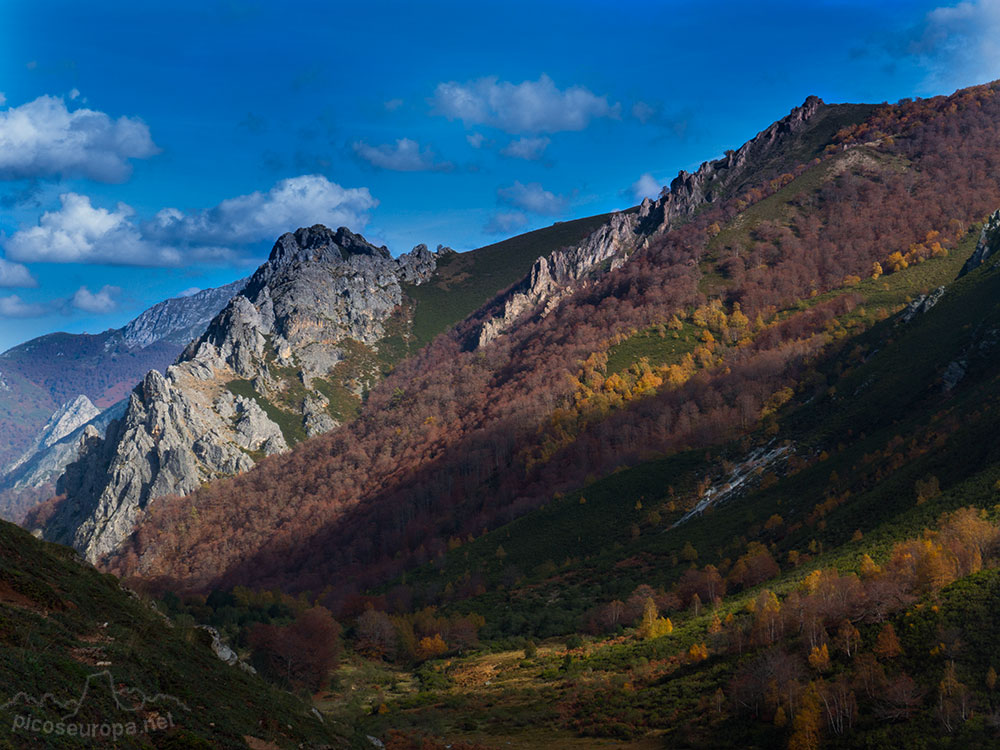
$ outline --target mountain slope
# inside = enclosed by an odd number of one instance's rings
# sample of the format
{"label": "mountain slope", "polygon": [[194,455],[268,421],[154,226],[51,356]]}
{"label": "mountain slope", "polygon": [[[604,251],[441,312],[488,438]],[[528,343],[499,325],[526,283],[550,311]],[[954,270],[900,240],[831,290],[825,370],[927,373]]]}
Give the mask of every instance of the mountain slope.
{"label": "mountain slope", "polygon": [[[72,550],[38,541],[19,528],[0,521],[0,719],[3,725],[0,747],[92,747],[95,739],[67,734],[71,723],[78,734],[92,723],[119,727],[113,746],[133,748],[202,747],[228,748],[271,747],[346,747],[343,738],[298,699],[217,658],[204,631],[172,624],[150,605],[81,561]],[[129,723],[135,724],[136,732],[128,732]],[[61,734],[55,725],[64,722]]]}
{"label": "mountain slope", "polygon": [[[245,471],[266,454],[278,452],[308,436],[327,431],[355,413],[364,394],[407,353],[449,324],[441,294],[454,306],[475,306],[523,273],[534,258],[581,236],[595,220],[585,220],[542,230],[462,255],[443,248],[432,254],[423,245],[395,260],[344,228],[335,234],[321,227],[288,235],[275,246],[271,260],[256,273],[241,296],[211,324],[204,336],[190,346],[165,380],[150,373],[115,433],[90,443],[89,456],[70,469],[58,489],[68,497],[54,518],[46,518],[50,538],[75,543],[94,556],[108,552],[130,530],[136,514],[152,497],[190,491],[209,478]],[[92,541],[109,529],[105,542]],[[344,258],[329,249],[341,247]]]}
{"label": "mountain slope", "polygon": [[[501,745],[521,734],[482,709],[483,700],[512,716],[535,716],[536,725],[592,737],[655,738],[676,747],[792,747],[803,696],[814,690],[820,707],[815,730],[824,747],[989,747],[997,741],[994,714],[997,655],[990,609],[997,606],[1000,532],[995,505],[1000,469],[1000,451],[992,437],[1000,408],[1000,305],[1000,265],[992,258],[955,279],[964,262],[998,239],[995,226],[972,232],[953,255],[893,273],[886,291],[876,279],[855,287],[871,304],[894,294],[898,311],[871,326],[841,325],[850,332],[822,358],[773,421],[744,440],[651,462],[612,475],[494,531],[446,551],[434,564],[407,576],[405,599],[396,586],[385,600],[443,604],[443,617],[471,611],[486,617],[485,639],[561,636],[544,657],[523,660],[513,653],[501,673],[491,672],[493,688],[461,681],[499,658],[476,654],[442,667],[453,679],[419,704],[404,698],[367,724],[372,733],[433,721],[448,741],[488,737]],[[753,480],[737,488],[741,460],[776,442],[790,448],[787,460],[764,466]],[[642,607],[648,601],[673,623],[669,634],[643,634]],[[562,636],[578,631],[592,635],[583,646],[562,646]],[[679,524],[686,510],[714,496],[722,499]],[[931,291],[903,304],[907,291],[927,284]],[[432,709],[447,690],[451,697],[446,711]],[[536,717],[541,694],[554,710]],[[895,647],[884,634],[888,622],[899,637]]]}
{"label": "mountain slope", "polygon": [[[267,463],[243,479],[215,484],[189,499],[150,508],[149,533],[139,532],[129,553],[137,556],[139,565],[122,569],[170,576],[200,585],[254,581],[310,588],[364,586],[438,552],[449,537],[467,536],[545,502],[551,492],[575,486],[591,471],[603,472],[652,450],[672,450],[690,440],[711,441],[733,433],[733,422],[756,414],[820,345],[827,308],[806,319],[808,336],[797,344],[766,336],[755,347],[741,348],[739,330],[715,353],[702,351],[691,370],[705,370],[682,390],[664,389],[668,419],[657,416],[655,405],[641,413],[646,434],[605,441],[598,427],[555,459],[543,446],[551,417],[576,401],[574,380],[582,363],[618,338],[681,314],[687,320],[706,301],[698,289],[705,246],[718,227],[744,221],[743,209],[807,184],[796,218],[816,239],[772,247],[768,258],[736,280],[725,304],[745,299],[746,317],[774,316],[774,302],[793,302],[813,285],[838,288],[851,273],[866,273],[875,258],[884,258],[886,232],[904,249],[935,220],[921,216],[897,232],[898,216],[883,210],[887,195],[871,196],[857,221],[873,219],[873,238],[827,262],[821,256],[848,228],[831,218],[855,197],[839,187],[846,180],[896,191],[895,162],[857,161],[853,151],[838,152],[822,162],[801,164],[788,181],[772,179],[752,191],[706,204],[698,211],[673,192],[615,220],[638,231],[617,257],[629,257],[616,271],[604,264],[567,278],[574,292],[547,310],[545,293],[535,298],[538,308],[524,310],[511,330],[477,349],[483,323],[504,313],[515,287],[404,364],[370,394],[360,419],[331,435],[307,443],[279,462]],[[783,122],[805,122],[805,129],[770,127],[760,142],[800,144],[811,132],[798,109]],[[232,529],[226,514],[238,495],[241,510],[261,522]],[[762,150],[762,168],[769,175],[782,150],[775,145]],[[733,163],[733,179],[750,180],[754,163]],[[776,281],[788,283],[757,300],[759,285]],[[275,506],[266,487],[282,486],[284,503]],[[219,526],[229,529],[224,550],[213,540]],[[663,218],[669,215],[678,225],[657,235]],[[718,166],[701,171],[706,181],[724,173]],[[202,524],[172,525],[195,512]],[[717,370],[722,399],[710,375]],[[728,358],[728,367],[717,367],[719,357]],[[760,381],[748,390],[746,378]],[[914,201],[899,210],[916,210]]]}

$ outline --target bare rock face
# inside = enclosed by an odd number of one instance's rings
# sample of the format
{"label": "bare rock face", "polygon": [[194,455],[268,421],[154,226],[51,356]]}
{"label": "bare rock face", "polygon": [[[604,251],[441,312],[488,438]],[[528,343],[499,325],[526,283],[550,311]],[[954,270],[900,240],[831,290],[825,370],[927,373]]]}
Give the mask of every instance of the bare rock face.
{"label": "bare rock face", "polygon": [[786,138],[806,129],[825,105],[817,96],[809,96],[801,106],[793,109],[788,116],[774,123],[735,151],[728,151],[723,158],[703,163],[693,174],[682,170],[657,201],[651,203],[645,215],[641,231],[647,234],[665,231],[677,218],[693,214],[702,204],[714,202],[745,178],[749,170],[773,153],[780,151]]}
{"label": "bare rock face", "polygon": [[637,245],[638,239],[635,231],[638,221],[634,214],[615,213],[609,222],[600,227],[577,246],[553,252],[547,257],[538,257],[527,277],[506,293],[498,314],[484,321],[479,333],[478,346],[484,346],[512,327],[516,320],[528,311],[540,308],[544,316],[573,288],[573,282],[580,282],[592,271],[611,258],[609,269],[617,267]]}
{"label": "bare rock face", "polygon": [[376,247],[344,227],[335,232],[318,225],[281,236],[267,260],[163,376],[153,370],[132,393],[123,418],[110,426],[106,438],[90,439],[81,458],[67,468],[57,487],[67,497],[43,530],[46,538],[73,545],[94,562],[111,551],[131,532],[141,511],[158,496],[189,493],[207,480],[248,471],[261,456],[284,452],[298,440],[336,427],[323,386],[332,369],[348,357],[350,347],[372,348],[386,335],[385,324],[404,300],[400,282],[422,283],[435,272],[437,255],[421,246],[395,260],[385,247]]}
{"label": "bare rock face", "polygon": [[563,297],[601,271],[613,270],[622,265],[633,252],[647,246],[651,237],[669,230],[678,219],[690,216],[701,206],[713,202],[740,183],[757,164],[782,148],[785,139],[807,128],[824,104],[818,97],[810,96],[802,105],[743,145],[738,151],[729,151],[723,159],[705,163],[693,174],[681,171],[656,201],[646,198],[634,212],[613,214],[609,222],[600,227],[577,246],[552,252],[547,258],[539,258],[525,278],[492,303],[493,312],[480,326],[477,345],[483,347],[511,328],[520,317],[532,311],[543,316],[549,313]]}
{"label": "bare rock face", "polygon": [[969,258],[963,266],[958,276],[960,278],[981,265],[989,258],[995,254],[1000,247],[1000,208],[988,218],[982,229],[979,240],[973,254]]}

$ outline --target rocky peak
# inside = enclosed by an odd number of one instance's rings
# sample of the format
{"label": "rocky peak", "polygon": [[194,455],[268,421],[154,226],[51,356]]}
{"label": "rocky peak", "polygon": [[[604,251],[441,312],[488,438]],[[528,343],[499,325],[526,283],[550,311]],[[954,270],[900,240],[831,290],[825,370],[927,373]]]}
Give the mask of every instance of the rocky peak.
{"label": "rocky peak", "polygon": [[86,395],[81,394],[72,401],[65,404],[56,412],[52,416],[43,429],[40,443],[47,448],[98,415],[100,411],[90,400]]}
{"label": "rocky peak", "polygon": [[124,415],[108,429],[107,438],[89,440],[79,460],[67,468],[57,487],[68,497],[44,530],[48,538],[71,544],[94,560],[113,550],[132,529],[142,509],[158,496],[191,492],[207,480],[247,471],[262,456],[286,451],[297,440],[333,429],[338,423],[328,395],[343,387],[360,397],[368,375],[352,375],[350,384],[336,380],[337,365],[353,356],[361,357],[347,370],[378,373],[378,352],[389,320],[403,308],[402,283],[420,284],[434,274],[439,258],[451,251],[442,247],[434,254],[421,244],[399,258],[343,227],[336,231],[317,225],[279,236],[268,259],[164,375],[151,371],[133,391]]}
{"label": "rocky peak", "polygon": [[296,263],[311,262],[334,262],[347,260],[352,254],[384,259],[392,258],[386,246],[377,247],[368,242],[360,235],[354,233],[345,227],[341,227],[335,232],[322,225],[314,225],[281,235],[273,247],[268,262],[272,266],[285,266]]}

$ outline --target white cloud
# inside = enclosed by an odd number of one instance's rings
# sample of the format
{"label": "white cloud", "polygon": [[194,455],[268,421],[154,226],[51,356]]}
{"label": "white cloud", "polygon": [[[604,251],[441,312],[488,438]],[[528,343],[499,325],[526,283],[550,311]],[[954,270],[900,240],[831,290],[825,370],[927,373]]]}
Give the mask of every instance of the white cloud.
{"label": "white cloud", "polygon": [[574,86],[560,91],[548,76],[543,74],[537,81],[525,81],[519,84],[499,81],[494,77],[480,79],[467,83],[447,82],[437,85],[432,102],[434,112],[450,119],[461,119],[465,125],[489,125],[511,133],[525,133],[575,131],[585,129],[593,118],[619,117],[620,105],[609,103],[606,97],[596,95],[584,87]]}
{"label": "white cloud", "polygon": [[182,298],[191,297],[203,290],[199,287],[190,287],[180,292],[177,296]]}
{"label": "white cloud", "polygon": [[61,97],[42,96],[32,102],[0,111],[0,179],[15,179],[58,176],[69,177],[84,177],[104,182],[122,182],[130,176],[132,169],[129,159],[146,158],[158,153],[147,126],[139,119],[124,117],[114,120],[105,113],[83,108],[70,111]]}
{"label": "white cloud", "polygon": [[258,192],[226,200],[213,208],[186,213],[174,208],[162,209],[151,221],[136,223],[132,207],[120,202],[113,211],[93,206],[89,197],[73,193],[61,194],[61,209],[44,213],[37,226],[20,230],[6,241],[6,257],[15,261],[96,263],[143,266],[175,266],[194,261],[217,262],[235,259],[238,248],[255,242],[272,241],[285,232],[319,223],[335,227],[345,225],[360,230],[367,224],[368,214],[378,203],[366,188],[345,189],[320,175],[306,175],[280,181],[266,193]]}
{"label": "white cloud", "polygon": [[6,104],[6,97],[4,93],[0,91],[0,106],[2,106]]}
{"label": "white cloud", "polygon": [[493,215],[484,227],[484,232],[491,234],[509,234],[524,227],[528,221],[527,217],[522,211],[511,211],[509,212],[498,212]]}
{"label": "white cloud", "polygon": [[119,203],[113,211],[93,206],[89,197],[71,192],[60,195],[61,209],[42,214],[38,226],[19,230],[7,240],[5,247],[7,257],[17,261],[68,263],[103,263],[121,265],[160,266],[178,265],[182,260],[181,255],[176,249],[149,242],[132,221],[133,209],[124,203]]}
{"label": "white cloud", "polygon": [[345,225],[359,232],[368,223],[368,212],[379,204],[366,188],[344,188],[321,175],[304,175],[279,181],[267,193],[257,192],[225,200],[214,208],[185,214],[177,209],[162,209],[152,221],[143,225],[143,233],[162,242],[198,246],[218,245],[226,247],[261,241],[272,241],[285,232],[316,224],[324,224],[333,228]]}
{"label": "white cloud", "polygon": [[927,87],[936,91],[948,87],[958,87],[991,81],[1000,77],[1000,0],[974,0],[936,8],[928,13],[922,25],[914,30],[903,51],[911,56],[928,71]]}
{"label": "white cloud", "polygon": [[27,268],[22,264],[10,262],[0,257],[0,287],[37,287],[38,283]]}
{"label": "white cloud", "polygon": [[39,317],[47,313],[49,309],[44,305],[33,303],[27,303],[21,299],[17,294],[4,297],[0,297],[0,317],[15,318],[22,318]]}
{"label": "white cloud", "polygon": [[82,286],[77,290],[72,299],[73,307],[86,312],[97,314],[104,314],[112,312],[117,309],[118,305],[117,297],[122,291],[120,287],[105,285],[97,293],[92,293],[86,286]]}
{"label": "white cloud", "polygon": [[645,197],[658,198],[662,189],[662,185],[649,173],[644,173],[628,188],[628,194],[637,202],[641,202]]}
{"label": "white cloud", "polygon": [[546,215],[558,215],[566,209],[568,201],[564,196],[559,196],[545,189],[538,183],[521,184],[518,180],[511,186],[499,188],[497,194],[500,200],[508,205],[535,213]]}
{"label": "white cloud", "polygon": [[384,102],[384,108],[388,111],[394,111],[400,108],[404,104],[403,100],[398,98],[394,98]]}
{"label": "white cloud", "polygon": [[483,134],[476,132],[466,135],[466,139],[470,146],[474,148],[480,148],[483,144],[485,140],[485,136]]}
{"label": "white cloud", "polygon": [[374,166],[385,170],[414,172],[419,171],[450,171],[454,166],[448,162],[438,162],[435,153],[428,147],[421,148],[420,143],[408,138],[396,139],[395,144],[385,144],[377,146],[372,146],[362,141],[355,142],[352,147],[358,156]]}
{"label": "white cloud", "polygon": [[540,159],[551,140],[546,137],[523,137],[509,143],[506,147],[501,150],[501,154],[514,158],[518,158],[532,161]]}

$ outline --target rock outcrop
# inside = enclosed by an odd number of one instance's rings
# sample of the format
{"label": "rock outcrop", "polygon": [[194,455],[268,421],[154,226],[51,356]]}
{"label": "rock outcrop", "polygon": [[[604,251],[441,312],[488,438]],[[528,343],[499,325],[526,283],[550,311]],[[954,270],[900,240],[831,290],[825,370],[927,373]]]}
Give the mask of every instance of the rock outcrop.
{"label": "rock outcrop", "polygon": [[115,548],[131,532],[140,513],[157,496],[189,493],[208,480],[249,470],[261,456],[282,452],[299,439],[337,426],[329,396],[339,384],[330,380],[338,365],[361,352],[374,362],[387,325],[403,303],[402,281],[420,284],[434,273],[438,256],[422,245],[395,260],[385,247],[376,247],[344,227],[335,232],[318,225],[281,236],[267,260],[164,375],[152,370],[131,394],[123,418],[112,423],[105,438],[91,437],[80,459],[68,467],[57,486],[66,497],[44,529],[45,537],[72,545],[95,561]]}
{"label": "rock outcrop", "polygon": [[919,296],[908,304],[906,308],[900,313],[900,319],[902,323],[909,323],[917,316],[926,313],[936,305],[944,294],[946,290],[945,286],[940,286],[932,292],[925,294]]}
{"label": "rock outcrop", "polygon": [[682,170],[655,202],[647,197],[635,211],[614,213],[609,222],[600,227],[577,246],[556,251],[538,259],[527,276],[490,305],[491,311],[479,328],[477,346],[484,346],[512,327],[516,320],[530,311],[545,315],[574,288],[598,271],[613,270],[625,262],[631,253],[648,245],[651,237],[666,231],[680,219],[691,215],[702,206],[720,199],[739,187],[762,163],[783,150],[787,139],[807,129],[826,105],[817,97],[811,96],[784,118],[774,123],[735,151],[730,151],[721,159],[703,163],[694,174]]}
{"label": "rock outcrop", "polygon": [[963,266],[958,276],[960,278],[981,265],[989,258],[995,255],[1000,246],[1000,208],[987,219],[982,229],[975,250]]}
{"label": "rock outcrop", "polygon": [[573,282],[578,282],[610,259],[607,268],[611,270],[621,265],[637,243],[636,228],[638,221],[636,214],[616,213],[604,224],[577,246],[553,252],[547,257],[539,257],[526,277],[503,295],[497,314],[484,322],[478,334],[478,346],[484,346],[509,329],[519,317],[529,310],[539,309],[542,315],[547,314],[573,287]]}

